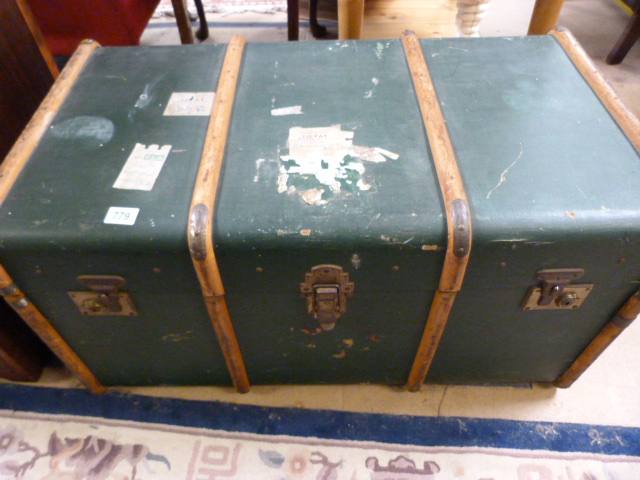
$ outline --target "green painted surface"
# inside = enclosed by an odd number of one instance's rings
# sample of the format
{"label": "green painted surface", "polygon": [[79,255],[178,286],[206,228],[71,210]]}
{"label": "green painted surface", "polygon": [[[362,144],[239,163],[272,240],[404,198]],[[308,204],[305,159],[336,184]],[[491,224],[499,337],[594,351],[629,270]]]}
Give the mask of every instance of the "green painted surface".
{"label": "green painted surface", "polygon": [[[240,75],[215,218],[214,239],[229,308],[252,383],[405,383],[442,269],[446,232],[442,202],[427,140],[400,41],[383,41],[247,44]],[[457,383],[549,381],[558,377],[634,290],[640,277],[639,157],[552,37],[504,39],[434,39],[422,41],[470,199],[475,233],[468,273],[427,381]],[[100,49],[91,60],[0,212],[0,262],[105,384],[228,384],[229,378],[202,300],[187,248],[186,233],[189,205],[206,131],[207,117],[169,117],[162,115],[170,93],[212,91],[217,82],[224,46]],[[337,264],[350,274],[356,291],[333,331],[320,331],[298,289],[306,274],[318,264]],[[519,308],[539,269],[585,268],[584,283],[595,283],[595,290],[578,311],[524,312]],[[66,294],[81,289],[75,278],[83,274],[123,275],[140,317],[82,317]],[[152,191],[121,190],[111,187],[136,143],[173,146]],[[103,220],[110,206],[140,208],[135,225],[106,225]]]}
{"label": "green painted surface", "polygon": [[[474,243],[463,291],[459,294],[428,381],[463,383],[553,381],[567,368],[614,313],[637,288],[640,275],[640,197],[640,160],[637,153],[552,37],[432,40],[422,42],[469,196],[474,225]],[[519,308],[538,270],[549,268],[583,268],[587,272],[577,283],[595,283],[595,288],[580,309],[574,311],[524,312]]]}
{"label": "green painted surface", "polygon": [[[419,111],[400,41],[329,42],[247,45],[231,127],[216,219],[216,248],[230,311],[252,383],[403,383],[407,377],[442,268],[446,235],[439,189]],[[306,312],[306,301],[300,297],[299,285],[314,265],[335,263],[348,272],[355,285],[355,297],[348,299],[348,309],[332,331],[319,331],[319,322]],[[353,136],[352,145],[382,149],[398,155],[397,159],[384,157],[377,163],[358,157],[358,152],[338,153],[337,161],[349,157],[326,179],[337,144],[326,138],[318,140],[290,136],[291,128],[326,129],[302,131],[310,136],[326,133],[332,127]],[[296,157],[307,141],[322,151],[317,158],[311,153]],[[299,106],[303,114],[274,115],[271,110]],[[323,191],[316,201],[303,195],[313,189]],[[316,158],[316,168],[296,172],[295,167],[308,166]],[[340,185],[332,189],[330,178]]]}
{"label": "green painted surface", "polygon": [[[188,212],[208,120],[206,116],[163,116],[171,92],[215,91],[225,46],[192,47],[108,48],[96,50],[0,211],[1,233],[0,261],[21,288],[104,384],[205,384],[230,382],[225,363],[208,319],[186,243]],[[66,292],[86,290],[76,282],[77,275],[120,275],[127,280],[127,289],[140,313],[139,317],[82,316]],[[151,192],[111,188],[136,143],[173,146]],[[110,206],[140,208],[135,225],[113,225],[102,223]]]}

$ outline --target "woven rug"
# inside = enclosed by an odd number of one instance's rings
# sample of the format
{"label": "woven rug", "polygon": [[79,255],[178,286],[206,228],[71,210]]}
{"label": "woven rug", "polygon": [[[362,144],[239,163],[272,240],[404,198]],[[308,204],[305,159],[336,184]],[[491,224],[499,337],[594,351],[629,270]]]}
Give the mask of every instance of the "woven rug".
{"label": "woven rug", "polygon": [[472,480],[631,480],[640,478],[640,429],[573,424],[456,418],[414,417],[261,407],[212,402],[165,399],[109,393],[103,396],[94,396],[85,391],[0,384],[0,478],[56,480],[146,480],[157,479],[212,480],[216,479],[277,480],[433,480],[443,479]]}
{"label": "woven rug", "polygon": [[[287,0],[202,0],[203,5],[205,12],[226,14],[247,12],[272,13],[279,11],[286,11],[287,4]],[[154,18],[161,18],[174,15],[171,0],[161,0],[154,14]],[[192,15],[196,15],[196,8],[193,0],[188,0],[187,5],[189,10]]]}

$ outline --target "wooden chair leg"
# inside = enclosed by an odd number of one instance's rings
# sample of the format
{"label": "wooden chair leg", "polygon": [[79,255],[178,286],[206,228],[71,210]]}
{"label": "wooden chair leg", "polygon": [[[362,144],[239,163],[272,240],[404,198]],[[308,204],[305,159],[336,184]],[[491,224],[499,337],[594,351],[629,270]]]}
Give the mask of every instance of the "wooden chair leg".
{"label": "wooden chair leg", "polygon": [[606,59],[607,64],[613,65],[621,63],[622,61],[633,45],[640,37],[640,8],[638,8],[626,26],[626,28],[609,54]]}
{"label": "wooden chair leg", "polygon": [[195,35],[198,40],[203,41],[209,37],[209,31],[204,8],[201,0],[194,0],[195,5],[197,10],[199,21],[199,27]]}
{"label": "wooden chair leg", "polygon": [[194,38],[191,28],[191,24],[187,7],[186,0],[172,0],[172,4],[182,44],[194,44]]}
{"label": "wooden chair leg", "polygon": [[288,28],[288,41],[294,41],[299,39],[299,0],[287,0],[287,6]]}
{"label": "wooden chair leg", "polygon": [[527,35],[546,35],[551,30],[557,26],[558,21],[564,0],[536,0],[532,14]]}
{"label": "wooden chair leg", "polygon": [[327,29],[323,26],[318,23],[317,15],[318,9],[318,0],[310,0],[310,29],[312,34],[314,38],[320,38],[324,37],[327,33]]}

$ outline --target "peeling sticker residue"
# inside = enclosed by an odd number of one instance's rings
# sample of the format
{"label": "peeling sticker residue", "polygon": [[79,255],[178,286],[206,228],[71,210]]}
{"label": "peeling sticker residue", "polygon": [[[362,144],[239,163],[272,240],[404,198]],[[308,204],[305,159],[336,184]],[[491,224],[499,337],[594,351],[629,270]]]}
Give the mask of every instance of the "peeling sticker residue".
{"label": "peeling sticker residue", "polygon": [[374,77],[371,81],[373,84],[374,85],[371,90],[369,90],[365,93],[364,97],[365,99],[369,99],[373,97],[376,88],[379,83],[379,79]]}
{"label": "peeling sticker residue", "polygon": [[179,333],[169,334],[162,337],[162,340],[166,342],[179,342],[183,341],[188,340],[192,337],[193,333],[192,331],[185,331],[187,332]]}
{"label": "peeling sticker residue", "polygon": [[389,48],[390,44],[391,43],[387,42],[386,45],[381,42],[377,42],[376,45],[375,49],[375,53],[376,57],[380,60],[383,60],[384,56],[384,53],[385,49]]}
{"label": "peeling sticker residue", "polygon": [[366,147],[353,145],[354,132],[342,130],[340,124],[335,126],[314,128],[292,127],[289,131],[288,145],[290,154],[280,157],[278,184],[278,193],[298,194],[308,205],[323,205],[341,193],[347,195],[371,190],[371,186],[363,177],[366,171],[365,162],[382,163],[388,159],[397,160],[399,155],[377,147]]}
{"label": "peeling sticker residue", "polygon": [[154,84],[146,84],[143,91],[138,98],[135,103],[135,108],[144,109],[150,104],[154,97],[151,92]]}
{"label": "peeling sticker residue", "polygon": [[260,177],[259,173],[262,165],[266,160],[267,159],[258,159],[256,162],[256,171],[258,172],[254,178],[253,181],[255,182],[259,182],[260,178]]}
{"label": "peeling sticker residue", "polygon": [[297,106],[285,107],[271,110],[271,115],[273,116],[277,116],[294,115],[303,114],[302,108],[303,107],[299,105]]}
{"label": "peeling sticker residue", "polygon": [[299,232],[294,231],[290,230],[286,230],[278,229],[276,232],[278,236],[290,235],[294,234],[298,234]]}

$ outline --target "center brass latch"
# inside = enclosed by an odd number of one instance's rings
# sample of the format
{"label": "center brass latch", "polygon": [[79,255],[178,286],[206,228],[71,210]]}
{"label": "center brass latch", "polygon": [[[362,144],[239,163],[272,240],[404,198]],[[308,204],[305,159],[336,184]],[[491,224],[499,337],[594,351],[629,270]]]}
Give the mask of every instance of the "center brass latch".
{"label": "center brass latch", "polygon": [[119,276],[109,275],[82,275],[77,277],[79,283],[91,291],[85,291],[69,292],[70,297],[78,307],[80,311],[83,315],[95,315],[130,316],[137,315],[138,313],[129,294],[119,290],[126,285],[125,279]]}
{"label": "center brass latch", "polygon": [[573,281],[582,277],[585,273],[583,269],[577,268],[571,268],[567,269],[551,269],[541,270],[536,274],[536,278],[541,284],[531,288],[523,304],[523,310],[553,310],[574,309],[579,308],[594,287],[594,284],[574,284]]}
{"label": "center brass latch", "polygon": [[354,283],[349,282],[349,274],[343,271],[341,267],[334,265],[320,265],[312,268],[311,273],[306,273],[306,281],[300,285],[301,295],[307,299],[308,312],[318,319],[323,330],[332,330],[338,318],[346,312],[347,298],[354,295]]}

